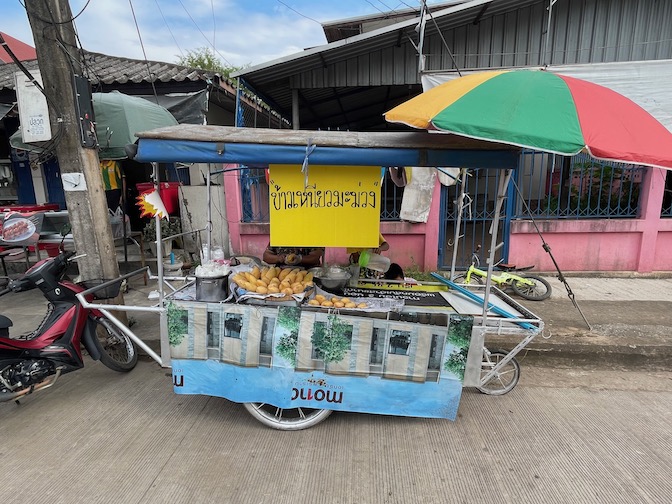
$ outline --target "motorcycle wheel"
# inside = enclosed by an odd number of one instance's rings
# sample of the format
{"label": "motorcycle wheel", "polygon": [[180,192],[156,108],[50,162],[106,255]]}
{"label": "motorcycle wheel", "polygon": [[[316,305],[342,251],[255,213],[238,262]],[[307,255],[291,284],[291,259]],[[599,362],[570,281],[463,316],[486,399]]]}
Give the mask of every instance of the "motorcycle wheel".
{"label": "motorcycle wheel", "polygon": [[131,370],[137,365],[138,355],[137,349],[131,339],[108,320],[103,317],[95,317],[96,327],[94,342],[101,355],[100,361],[106,366],[111,369],[118,372],[127,372]]}

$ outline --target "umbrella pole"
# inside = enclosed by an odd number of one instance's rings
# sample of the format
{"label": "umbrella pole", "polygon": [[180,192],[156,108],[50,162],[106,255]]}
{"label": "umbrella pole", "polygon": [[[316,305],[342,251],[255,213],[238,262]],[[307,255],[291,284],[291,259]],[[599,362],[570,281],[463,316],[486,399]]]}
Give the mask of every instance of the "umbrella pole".
{"label": "umbrella pole", "polygon": [[207,166],[206,188],[207,194],[206,198],[207,204],[207,246],[207,253],[205,258],[204,256],[204,261],[209,261],[211,257],[211,248],[212,226],[211,196],[211,175],[210,162]]}
{"label": "umbrella pole", "polygon": [[458,210],[453,242],[453,247],[450,277],[451,281],[455,276],[455,267],[457,258],[458,246],[460,235],[460,231],[462,223],[462,219],[464,208],[464,200],[466,183],[467,171],[463,167],[461,171],[460,188],[460,192],[458,198]]}
{"label": "umbrella pole", "polygon": [[494,258],[497,247],[497,239],[501,210],[506,193],[506,189],[509,183],[512,173],[512,169],[507,169],[504,176],[500,178],[497,189],[495,211],[490,231],[491,235],[491,241],[488,262],[485,291],[483,301],[482,325],[486,326],[489,303],[490,290],[492,285],[491,279],[494,266]]}
{"label": "umbrella pole", "polygon": [[[159,299],[159,306],[165,309],[164,279],[163,262],[163,244],[161,232],[161,218],[158,214],[154,216],[156,227],[157,268]],[[169,367],[171,361],[168,330],[167,310],[163,309],[160,313],[160,344],[161,358],[164,367]],[[158,195],[159,193],[160,182],[159,177],[159,166],[157,162],[152,162],[154,189]]]}
{"label": "umbrella pole", "polygon": [[121,196],[122,216],[123,243],[124,257],[124,262],[127,267],[128,261],[128,252],[126,223],[125,218],[126,220],[126,178],[125,173],[122,173],[122,192]]}

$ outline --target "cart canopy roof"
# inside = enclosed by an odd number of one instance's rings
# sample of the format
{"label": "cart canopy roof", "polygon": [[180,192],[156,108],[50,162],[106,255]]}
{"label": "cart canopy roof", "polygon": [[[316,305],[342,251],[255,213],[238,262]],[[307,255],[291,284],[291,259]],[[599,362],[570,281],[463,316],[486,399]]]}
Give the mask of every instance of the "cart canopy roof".
{"label": "cart canopy roof", "polygon": [[180,125],[160,128],[135,134],[139,139],[136,146],[129,146],[129,156],[140,162],[157,162],[267,164],[302,164],[307,155],[310,164],[321,165],[412,166],[428,166],[509,169],[517,167],[520,148],[501,144],[470,139],[447,134],[434,134],[426,132],[363,132],[319,131],[229,127],[224,126]]}

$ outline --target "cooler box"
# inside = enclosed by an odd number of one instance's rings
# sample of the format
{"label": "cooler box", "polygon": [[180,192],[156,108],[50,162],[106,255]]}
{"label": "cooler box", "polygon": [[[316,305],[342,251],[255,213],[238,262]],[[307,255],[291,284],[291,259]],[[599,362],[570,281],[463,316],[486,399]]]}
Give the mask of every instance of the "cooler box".
{"label": "cooler box", "polygon": [[[159,193],[166,209],[169,215],[175,215],[179,214],[179,203],[178,190],[180,183],[178,182],[161,182],[159,185]],[[136,188],[139,194],[152,191],[154,187],[154,183],[148,182],[146,183],[137,183]]]}

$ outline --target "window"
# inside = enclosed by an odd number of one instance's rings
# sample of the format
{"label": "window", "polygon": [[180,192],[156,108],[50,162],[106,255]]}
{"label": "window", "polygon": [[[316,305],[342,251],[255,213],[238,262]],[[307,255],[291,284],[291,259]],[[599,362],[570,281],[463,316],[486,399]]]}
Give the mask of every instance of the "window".
{"label": "window", "polygon": [[241,339],[242,319],[242,315],[236,314],[227,313],[225,316],[224,327],[224,337],[232,338]]}
{"label": "window", "polygon": [[220,321],[220,313],[217,311],[208,311],[207,314],[206,330],[207,338],[207,354],[208,358],[218,359],[220,356],[220,336],[221,332]]}
{"label": "window", "polygon": [[389,353],[399,355],[409,355],[409,349],[411,341],[411,336],[410,332],[405,331],[393,330],[390,339]]}

